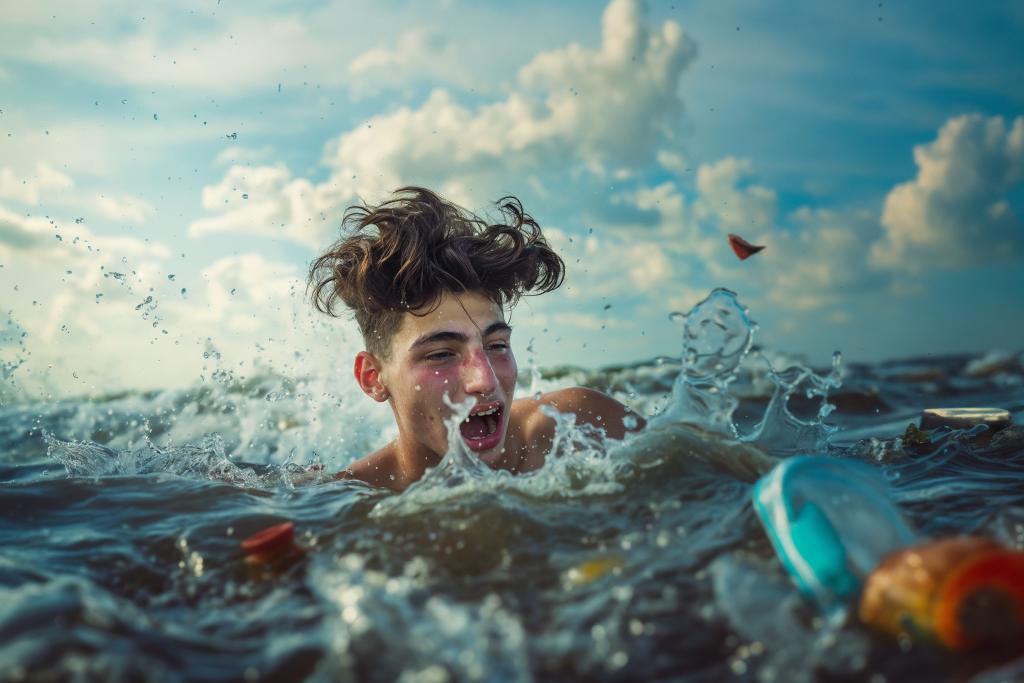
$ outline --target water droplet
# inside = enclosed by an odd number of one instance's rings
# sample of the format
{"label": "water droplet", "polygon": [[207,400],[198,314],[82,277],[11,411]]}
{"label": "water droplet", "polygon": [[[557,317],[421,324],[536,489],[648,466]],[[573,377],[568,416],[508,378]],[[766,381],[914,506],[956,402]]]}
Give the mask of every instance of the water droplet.
{"label": "water droplet", "polygon": [[175,274],[170,274],[167,276],[169,281],[174,281],[176,277]]}

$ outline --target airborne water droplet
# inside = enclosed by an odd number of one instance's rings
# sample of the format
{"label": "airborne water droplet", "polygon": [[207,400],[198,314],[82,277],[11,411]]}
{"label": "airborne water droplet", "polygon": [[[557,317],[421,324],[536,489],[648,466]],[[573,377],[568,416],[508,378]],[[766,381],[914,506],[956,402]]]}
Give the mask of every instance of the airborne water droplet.
{"label": "airborne water droplet", "polygon": [[176,277],[175,274],[170,274],[167,276],[169,281],[174,281]]}

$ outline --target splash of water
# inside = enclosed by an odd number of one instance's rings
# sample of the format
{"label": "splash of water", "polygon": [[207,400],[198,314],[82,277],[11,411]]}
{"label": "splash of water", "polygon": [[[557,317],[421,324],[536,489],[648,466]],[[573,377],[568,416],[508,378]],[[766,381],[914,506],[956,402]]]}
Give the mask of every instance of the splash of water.
{"label": "splash of water", "polygon": [[[750,351],[757,326],[734,292],[718,287],[686,314],[674,313],[669,318],[683,323],[683,340],[682,369],[673,387],[673,403],[652,423],[685,422],[746,442],[755,444],[777,455],[814,452],[827,448],[828,440],[836,429],[823,421],[835,408],[827,402],[829,390],[841,387],[841,355],[834,354],[831,372],[821,375],[798,363],[777,370],[765,354]],[[773,384],[773,394],[759,423],[747,434],[742,433],[733,418],[739,403],[729,386],[737,380],[749,358],[754,358],[766,367],[768,380]],[[808,399],[821,399],[817,414],[808,419],[798,418],[790,409],[788,400],[800,391]]]}
{"label": "splash of water", "polygon": [[728,434],[735,437],[739,434],[731,418],[739,402],[729,391],[728,385],[736,379],[740,365],[750,350],[757,325],[749,318],[747,309],[740,304],[735,293],[723,288],[717,288],[685,314],[675,312],[669,318],[683,323],[682,369],[674,385],[672,404],[659,417],[659,421],[690,421],[710,430]]}
{"label": "splash of water", "polygon": [[134,450],[117,450],[91,442],[62,441],[47,434],[45,438],[49,456],[63,464],[69,476],[88,476],[135,475],[155,473],[168,473],[186,477],[218,480],[237,485],[254,488],[263,483],[255,471],[233,464],[225,453],[223,442],[218,435],[213,435],[193,444],[178,447],[160,448],[149,442],[145,448]]}

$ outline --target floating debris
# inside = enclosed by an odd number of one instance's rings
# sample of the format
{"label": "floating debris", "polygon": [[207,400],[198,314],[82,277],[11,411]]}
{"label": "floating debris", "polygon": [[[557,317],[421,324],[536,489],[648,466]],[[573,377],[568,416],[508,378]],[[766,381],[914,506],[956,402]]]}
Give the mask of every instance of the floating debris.
{"label": "floating debris", "polygon": [[926,446],[931,445],[932,441],[930,435],[920,429],[915,424],[909,423],[903,437],[904,446]]}
{"label": "floating debris", "polygon": [[924,430],[946,427],[953,429],[968,429],[980,424],[988,426],[993,432],[1006,428],[1013,422],[1009,412],[1000,408],[984,407],[964,407],[962,408],[934,408],[923,410],[920,421],[920,428]]}
{"label": "floating debris", "polygon": [[763,250],[766,247],[762,245],[753,245],[740,236],[729,233],[728,240],[730,245],[740,260],[744,260],[757,253]]}
{"label": "floating debris", "polygon": [[613,555],[586,561],[566,571],[563,577],[563,588],[572,589],[587,585],[599,579],[612,571],[621,570],[625,563],[624,557],[617,555]]}

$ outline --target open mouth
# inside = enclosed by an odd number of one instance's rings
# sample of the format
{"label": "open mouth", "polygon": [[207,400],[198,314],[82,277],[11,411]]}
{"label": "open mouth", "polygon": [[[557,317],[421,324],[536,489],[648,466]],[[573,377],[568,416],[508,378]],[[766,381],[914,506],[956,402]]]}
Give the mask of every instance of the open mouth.
{"label": "open mouth", "polygon": [[485,404],[479,404],[472,409],[469,416],[460,424],[460,434],[471,450],[478,451],[487,450],[494,447],[501,441],[504,407],[501,402],[490,402]]}

